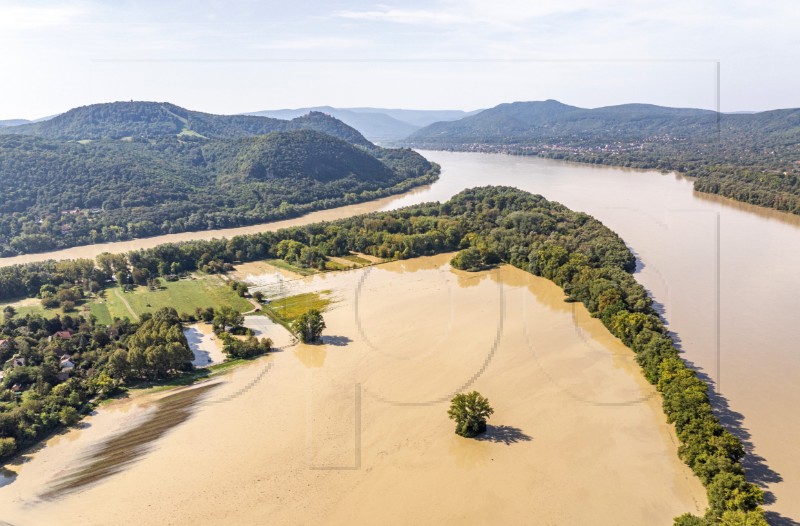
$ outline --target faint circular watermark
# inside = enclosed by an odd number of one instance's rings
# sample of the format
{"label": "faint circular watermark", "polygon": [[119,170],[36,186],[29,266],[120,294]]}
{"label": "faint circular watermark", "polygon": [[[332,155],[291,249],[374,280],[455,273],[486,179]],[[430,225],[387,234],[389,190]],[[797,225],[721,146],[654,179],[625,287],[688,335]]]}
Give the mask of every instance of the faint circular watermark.
{"label": "faint circular watermark", "polygon": [[[497,269],[475,274],[474,279],[483,279],[487,277],[489,272],[494,272],[497,284],[497,297],[499,306],[493,340],[485,350],[479,366],[466,378],[459,384],[455,381],[456,387],[446,389],[446,394],[432,399],[414,401],[408,400],[398,400],[370,390],[362,386],[364,392],[376,400],[390,405],[411,407],[416,406],[427,406],[448,402],[457,394],[471,387],[486,370],[496,353],[504,332],[505,304],[505,297],[504,284]],[[422,354],[398,356],[394,353],[390,353],[374,344],[367,335],[361,313],[364,289],[364,285],[373,268],[371,267],[365,270],[356,287],[354,305],[355,322],[359,333],[371,351],[377,352],[396,360],[418,359],[431,353],[437,351],[438,345],[429,345],[429,351]],[[453,277],[452,268],[447,265],[443,268],[437,269],[446,279],[448,294],[448,304],[450,308],[450,317],[447,330],[443,337],[439,339],[439,345],[444,344],[452,330],[454,322],[454,301],[449,281]]]}

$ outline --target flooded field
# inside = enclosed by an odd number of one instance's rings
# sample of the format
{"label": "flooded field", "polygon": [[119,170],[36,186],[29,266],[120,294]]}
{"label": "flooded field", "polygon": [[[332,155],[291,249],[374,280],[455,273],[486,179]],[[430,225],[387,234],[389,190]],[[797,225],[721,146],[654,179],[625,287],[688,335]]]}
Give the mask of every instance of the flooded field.
{"label": "flooded field", "polygon": [[[554,284],[507,266],[480,273],[457,272],[448,267],[449,254],[294,280],[292,294],[329,289],[336,300],[326,313],[325,344],[292,346],[235,370],[192,401],[191,414],[150,442],[145,454],[99,483],[53,494],[51,499],[31,498],[86,465],[87,451],[103,453],[107,439],[125,441],[163,408],[164,393],[135,403],[135,418],[115,418],[117,401],[88,422],[88,427],[65,433],[20,467],[16,481],[0,489],[3,519],[19,526],[57,522],[65,524],[461,524],[465,522],[583,524],[667,524],[680,513],[702,511],[706,505],[704,489],[676,456],[677,441],[662,415],[658,394],[642,377],[631,353],[580,306],[563,302],[563,294]],[[446,413],[450,396],[464,388],[480,390],[495,408],[487,434],[477,441],[458,437]]]}

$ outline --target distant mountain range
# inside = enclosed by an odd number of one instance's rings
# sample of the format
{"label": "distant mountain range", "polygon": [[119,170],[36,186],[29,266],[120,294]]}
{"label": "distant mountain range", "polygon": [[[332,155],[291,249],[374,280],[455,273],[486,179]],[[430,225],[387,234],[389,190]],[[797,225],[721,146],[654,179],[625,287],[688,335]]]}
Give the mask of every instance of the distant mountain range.
{"label": "distant mountain range", "polygon": [[371,143],[356,130],[331,116],[318,112],[311,112],[290,121],[264,117],[237,115],[217,115],[188,110],[169,103],[149,102],[116,102],[86,106],[73,109],[47,120],[0,128],[0,134],[21,134],[59,140],[130,139],[172,137],[180,136],[185,139],[227,139],[266,134],[272,132],[311,129],[337,137],[353,144],[369,147]]}
{"label": "distant mountain range", "polygon": [[[589,109],[564,104],[555,100],[506,103],[475,112],[389,109],[360,107],[350,108],[321,107],[263,111],[248,115],[217,115],[187,110],[171,104],[152,102],[100,104],[74,109],[45,121],[8,125],[21,120],[7,121],[0,128],[0,134],[25,134],[58,141],[123,140],[144,142],[177,139],[181,144],[238,139],[271,133],[311,130],[327,134],[369,151],[383,162],[409,161],[407,150],[381,150],[370,141],[415,148],[515,153],[599,164],[677,171],[697,177],[695,189],[715,193],[752,203],[800,214],[800,109],[783,109],[761,112],[718,113],[710,110],[664,107],[646,104],[628,104]],[[256,177],[260,169],[255,165],[250,173]],[[413,173],[419,172],[414,161],[410,163]],[[296,137],[288,143],[293,144],[302,138]]]}
{"label": "distant mountain range", "polygon": [[7,120],[0,120],[0,127],[11,126],[16,126],[33,122],[25,119],[9,119]]}
{"label": "distant mountain range", "polygon": [[664,107],[645,104],[629,104],[588,109],[567,105],[554,100],[506,103],[455,121],[434,123],[418,130],[402,141],[406,145],[418,147],[453,147],[483,144],[489,145],[554,144],[564,146],[626,141],[672,141],[676,140],[715,141],[723,135],[728,138],[747,138],[756,142],[771,141],[771,135],[785,136],[790,142],[800,136],[800,110],[792,109],[753,113],[719,114],[710,110]]}
{"label": "distant mountain range", "polygon": [[696,177],[694,189],[715,194],[800,215],[800,109],[782,109],[762,112],[719,114],[709,110],[673,108],[642,104],[629,104],[590,109],[567,105],[554,100],[502,104],[456,121],[434,123],[418,130],[398,143],[414,148],[511,153],[591,163],[679,172]]}
{"label": "distant mountain range", "polygon": [[313,112],[320,112],[334,117],[358,130],[367,138],[372,141],[383,142],[391,142],[404,139],[420,128],[436,122],[457,120],[477,113],[481,110],[469,112],[458,110],[411,110],[361,107],[357,108],[336,108],[329,106],[321,106],[293,109],[265,110],[246,114],[281,119],[292,119]]}

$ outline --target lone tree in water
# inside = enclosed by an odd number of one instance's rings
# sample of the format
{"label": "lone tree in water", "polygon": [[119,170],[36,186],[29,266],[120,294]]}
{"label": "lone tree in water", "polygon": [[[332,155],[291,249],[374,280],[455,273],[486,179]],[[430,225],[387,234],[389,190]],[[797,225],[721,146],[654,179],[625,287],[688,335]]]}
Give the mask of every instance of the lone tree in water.
{"label": "lone tree in water", "polygon": [[320,341],[322,332],[326,325],[319,310],[315,309],[311,309],[297,318],[293,323],[292,327],[303,343],[312,343]]}
{"label": "lone tree in water", "polygon": [[484,397],[476,391],[465,394],[461,393],[455,396],[451,401],[451,405],[448,414],[450,418],[456,422],[456,434],[469,438],[474,437],[486,431],[486,420],[492,415],[494,411],[488,403],[488,399]]}

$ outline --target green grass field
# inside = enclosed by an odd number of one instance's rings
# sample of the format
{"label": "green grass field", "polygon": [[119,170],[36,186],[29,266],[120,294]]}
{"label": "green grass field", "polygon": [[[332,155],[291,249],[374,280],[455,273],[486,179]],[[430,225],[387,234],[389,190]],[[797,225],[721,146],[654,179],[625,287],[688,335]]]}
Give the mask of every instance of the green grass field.
{"label": "green grass field", "polygon": [[15,306],[16,312],[16,317],[23,317],[29,314],[33,315],[52,316],[56,313],[61,313],[61,309],[45,309],[40,305],[26,305],[24,306]]}
{"label": "green grass field", "polygon": [[153,312],[163,307],[173,307],[180,313],[185,312],[191,314],[198,308],[229,306],[241,312],[246,312],[253,309],[252,305],[247,299],[239,297],[220,276],[198,276],[193,279],[182,280],[175,282],[163,282],[163,288],[152,292],[146,287],[138,287],[132,292],[123,293],[117,288],[106,289],[101,300],[91,305],[91,311],[101,323],[109,323],[114,317],[131,318],[131,313],[119,295],[126,300],[135,314],[140,315],[146,312]]}
{"label": "green grass field", "polygon": [[289,271],[303,276],[307,276],[319,273],[318,269],[309,268],[305,268],[292,265],[284,260],[280,259],[269,259],[264,262],[274,267]]}
{"label": "green grass field", "polygon": [[349,254],[351,255],[340,256],[340,258],[350,261],[359,265],[368,265],[373,263],[371,261],[354,254]]}
{"label": "green grass field", "polygon": [[92,299],[78,300],[74,309],[69,312],[65,312],[62,308],[50,309],[46,309],[42,307],[39,300],[31,301],[27,298],[16,302],[11,302],[0,305],[0,310],[7,305],[13,306],[16,311],[15,317],[23,317],[29,314],[34,315],[40,315],[44,317],[51,318],[57,314],[62,316],[66,314],[71,316],[75,316],[84,313],[86,308],[90,306]]}
{"label": "green grass field", "polygon": [[351,267],[340,264],[334,261],[329,260],[325,262],[325,267],[327,271],[333,271],[346,270],[350,268],[352,268]]}
{"label": "green grass field", "polygon": [[306,293],[279,299],[271,301],[266,308],[275,316],[287,323],[290,323],[298,317],[311,309],[316,309],[322,312],[333,300],[330,298],[331,290],[325,290],[318,293]]}

